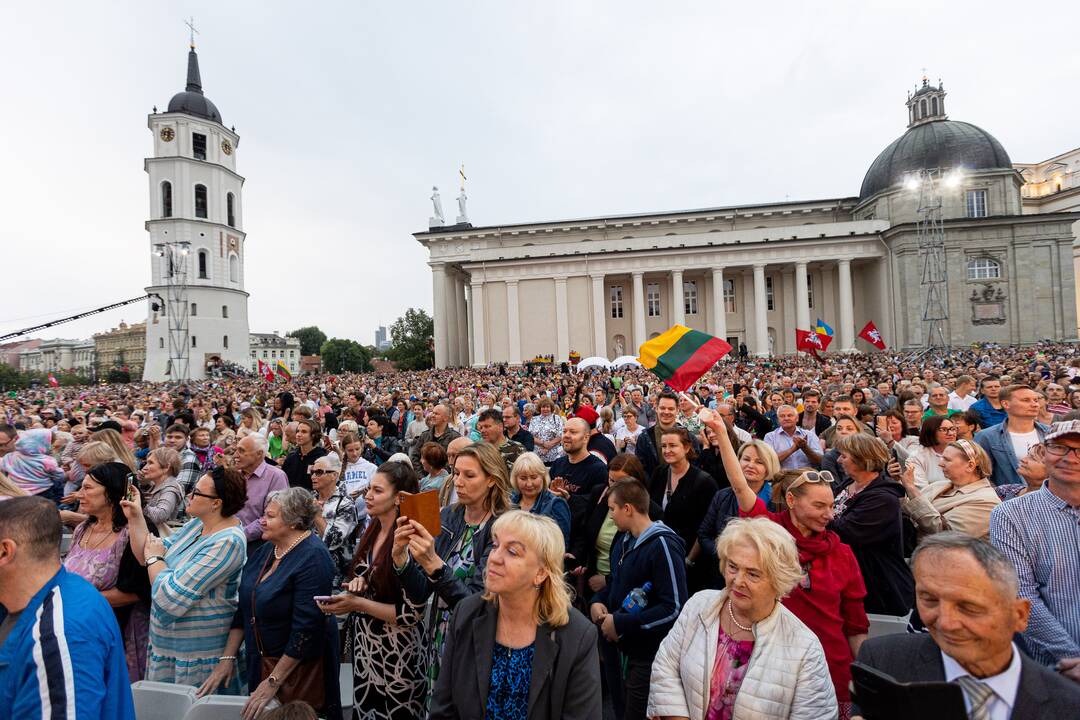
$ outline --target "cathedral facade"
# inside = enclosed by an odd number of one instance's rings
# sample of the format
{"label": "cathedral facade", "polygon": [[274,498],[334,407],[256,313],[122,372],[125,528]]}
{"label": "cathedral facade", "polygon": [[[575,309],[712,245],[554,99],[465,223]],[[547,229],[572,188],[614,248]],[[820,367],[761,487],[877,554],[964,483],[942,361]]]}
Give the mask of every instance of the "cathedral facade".
{"label": "cathedral facade", "polygon": [[[856,335],[871,320],[891,348],[915,348],[928,344],[931,324],[925,321],[929,278],[938,298],[931,311],[943,342],[957,347],[979,341],[1018,344],[1077,338],[1077,299],[1074,277],[1074,225],[1080,227],[1079,153],[1066,154],[1053,161],[1014,166],[1003,146],[984,129],[946,116],[944,87],[924,81],[906,100],[908,129],[873,160],[857,196],[671,212],[659,212],[483,227],[462,222],[413,234],[428,249],[433,276],[436,366],[440,367],[525,362],[536,356],[636,355],[638,346],[677,323],[715,335],[758,356],[795,353],[795,331],[821,318],[836,331],[831,350],[872,349]],[[933,230],[944,238],[936,263],[928,268],[923,247]],[[1056,171],[1058,200],[1048,199],[1031,188]]]}

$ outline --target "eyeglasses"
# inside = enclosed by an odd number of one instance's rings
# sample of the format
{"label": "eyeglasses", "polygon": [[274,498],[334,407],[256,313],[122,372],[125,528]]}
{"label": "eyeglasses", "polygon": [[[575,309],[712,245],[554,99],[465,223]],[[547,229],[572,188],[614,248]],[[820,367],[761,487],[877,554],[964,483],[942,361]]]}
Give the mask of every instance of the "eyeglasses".
{"label": "eyeglasses", "polygon": [[953,434],[957,433],[958,429],[954,425],[949,427],[939,427],[939,431],[945,433],[949,434],[949,433]]}
{"label": "eyeglasses", "polygon": [[1080,460],[1080,447],[1071,447],[1056,443],[1047,443],[1045,446],[1045,452],[1051,456],[1057,458],[1063,458],[1072,452],[1075,458]]}
{"label": "eyeglasses", "polygon": [[211,495],[200,492],[194,489],[189,491],[189,496],[196,496],[205,498],[210,499],[220,499],[215,495]]}
{"label": "eyeglasses", "polygon": [[312,469],[309,474],[313,477],[320,477],[324,475],[332,475],[336,472],[332,470]]}

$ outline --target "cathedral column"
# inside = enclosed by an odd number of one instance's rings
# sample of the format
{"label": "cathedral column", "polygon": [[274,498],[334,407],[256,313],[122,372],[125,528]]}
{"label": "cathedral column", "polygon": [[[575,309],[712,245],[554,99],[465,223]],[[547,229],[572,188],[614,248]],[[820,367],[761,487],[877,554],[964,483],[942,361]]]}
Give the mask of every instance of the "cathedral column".
{"label": "cathedral column", "polygon": [[556,362],[563,362],[569,359],[568,309],[567,290],[567,276],[554,277],[555,286],[557,333],[557,345]]}
{"label": "cathedral column", "polygon": [[458,284],[457,273],[451,269],[444,282],[444,287],[446,295],[444,306],[447,317],[447,364],[452,367],[458,367],[463,364],[459,351],[459,322],[458,307],[455,294]]}
{"label": "cathedral column", "polygon": [[604,274],[594,274],[590,276],[592,283],[592,299],[594,340],[593,355],[607,357],[606,324]]}
{"label": "cathedral column", "polygon": [[518,285],[518,280],[507,280],[505,284],[506,288],[506,300],[508,329],[509,361],[510,365],[518,365],[522,363],[521,353]]}
{"label": "cathedral column", "polygon": [[810,320],[809,316],[807,266],[807,262],[796,262],[795,267],[795,297],[796,319],[796,327],[803,330],[810,330]]}
{"label": "cathedral column", "polygon": [[633,341],[634,345],[631,354],[637,354],[641,345],[645,342],[646,329],[645,318],[645,303],[643,277],[643,272],[635,270],[632,274],[633,288]]}
{"label": "cathedral column", "polygon": [[723,340],[726,340],[726,306],[724,300],[724,289],[723,268],[717,267],[712,268],[712,319],[711,329],[713,335]]}
{"label": "cathedral column", "polygon": [[774,354],[789,354],[795,351],[795,335],[794,331],[797,326],[795,320],[796,313],[795,308],[796,301],[794,273],[791,269],[786,269],[781,272],[782,282],[782,306],[783,328],[778,331],[778,337]]}
{"label": "cathedral column", "polygon": [[458,309],[459,326],[458,347],[460,365],[467,367],[471,364],[469,319],[466,298],[466,284],[462,275],[457,275],[454,279],[456,301]]}
{"label": "cathedral column", "polygon": [[767,316],[767,296],[764,264],[754,264],[753,269],[754,299],[754,316],[755,336],[754,355],[762,357],[769,355]]}
{"label": "cathedral column", "polygon": [[471,285],[472,314],[473,348],[473,366],[483,366],[487,364],[485,345],[485,338],[486,324],[484,315],[483,282],[478,280],[472,280]]}
{"label": "cathedral column", "polygon": [[839,314],[839,330],[840,350],[844,352],[854,350],[854,336],[853,299],[851,273],[851,261],[846,259],[838,261]]}
{"label": "cathedral column", "polygon": [[448,364],[447,321],[445,304],[446,298],[446,292],[445,288],[446,282],[445,268],[442,264],[432,265],[433,289],[433,311],[435,364],[436,368],[445,368]]}
{"label": "cathedral column", "polygon": [[755,311],[753,274],[744,270],[741,274],[743,286],[741,296],[743,307],[744,342],[747,346],[748,352],[752,352],[756,346]]}
{"label": "cathedral column", "polygon": [[683,270],[671,270],[672,296],[673,312],[672,314],[673,324],[685,325],[685,303],[683,281]]}

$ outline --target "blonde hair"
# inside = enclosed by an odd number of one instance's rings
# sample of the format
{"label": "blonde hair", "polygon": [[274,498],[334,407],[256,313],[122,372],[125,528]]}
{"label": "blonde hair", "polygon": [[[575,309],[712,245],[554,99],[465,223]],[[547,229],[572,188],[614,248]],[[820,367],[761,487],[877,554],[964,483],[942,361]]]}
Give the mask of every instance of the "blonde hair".
{"label": "blonde hair", "polygon": [[488,489],[488,494],[484,501],[485,508],[491,511],[493,515],[497,516],[508,510],[510,506],[509,500],[507,467],[502,455],[495,446],[485,442],[475,442],[470,445],[461,449],[456,456],[455,463],[461,458],[466,456],[474,458],[480,466],[485,475],[495,481]]}
{"label": "blonde hair", "polygon": [[540,476],[542,480],[542,485],[541,492],[549,488],[550,476],[547,468],[539,457],[535,452],[525,452],[516,459],[510,471],[510,475],[509,479],[510,485],[515,491],[519,491],[517,484],[517,477],[522,474],[536,474]]}
{"label": "blonde hair", "polygon": [[[538,590],[534,608],[534,618],[537,624],[547,624],[553,627],[561,627],[569,623],[569,610],[572,604],[572,595],[569,587],[563,579],[565,546],[562,532],[554,520],[548,517],[519,510],[513,510],[505,513],[496,520],[491,531],[493,539],[502,531],[512,532],[526,547],[529,552],[536,553],[540,566],[548,572]],[[482,599],[498,604],[497,595],[486,589]]]}
{"label": "blonde hair", "polygon": [[112,448],[118,461],[128,466],[133,473],[138,473],[138,465],[133,452],[125,443],[120,433],[112,429],[108,429],[99,430],[90,435],[90,440],[103,442]]}
{"label": "blonde hair", "polygon": [[89,442],[80,449],[76,455],[76,460],[89,466],[93,467],[103,463],[119,460],[115,451],[108,443],[98,440]]}
{"label": "blonde hair", "polygon": [[778,600],[788,595],[802,579],[803,573],[794,539],[788,531],[769,518],[736,518],[731,520],[717,539],[717,550],[721,574],[734,545],[748,546],[757,552],[761,569],[773,588]]}
{"label": "blonde hair", "polygon": [[881,440],[863,433],[857,433],[850,436],[839,438],[834,445],[839,452],[847,454],[858,463],[863,470],[869,472],[882,472],[890,461],[890,453],[887,445]]}
{"label": "blonde hair", "polygon": [[182,465],[179,454],[171,448],[162,446],[153,450],[148,454],[148,458],[153,457],[158,465],[164,469],[168,477],[174,478],[178,476]]}
{"label": "blonde hair", "polygon": [[25,496],[28,494],[12,481],[2,472],[0,472],[0,497],[18,497]]}
{"label": "blonde hair", "polygon": [[977,443],[965,439],[961,439],[949,443],[946,447],[955,447],[963,453],[966,460],[975,463],[975,470],[980,479],[984,479],[992,476],[992,463],[991,459],[984,449]]}
{"label": "blonde hair", "polygon": [[769,445],[763,441],[758,439],[751,439],[738,448],[738,457],[740,461],[748,448],[754,448],[759,459],[765,465],[766,471],[766,480],[771,481],[781,470],[780,462],[775,450]]}

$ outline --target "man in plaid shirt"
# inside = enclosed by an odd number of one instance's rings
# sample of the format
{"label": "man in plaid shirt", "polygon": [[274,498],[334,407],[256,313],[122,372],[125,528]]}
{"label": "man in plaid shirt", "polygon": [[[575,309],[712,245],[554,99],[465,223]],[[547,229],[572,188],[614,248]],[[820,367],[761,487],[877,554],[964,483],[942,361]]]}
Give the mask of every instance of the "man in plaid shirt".
{"label": "man in plaid shirt", "polygon": [[174,450],[180,455],[181,469],[177,477],[186,494],[192,489],[203,473],[201,464],[196,455],[188,446],[189,430],[185,425],[173,423],[165,430],[165,446]]}

